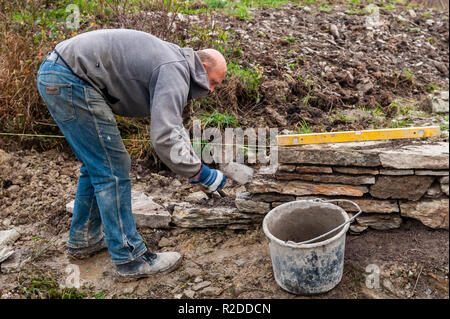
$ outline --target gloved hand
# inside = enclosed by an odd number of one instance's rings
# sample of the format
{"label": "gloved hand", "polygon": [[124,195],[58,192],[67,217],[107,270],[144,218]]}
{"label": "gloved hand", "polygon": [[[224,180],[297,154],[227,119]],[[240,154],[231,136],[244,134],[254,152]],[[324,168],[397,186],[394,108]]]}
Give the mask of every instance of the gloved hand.
{"label": "gloved hand", "polygon": [[199,183],[207,187],[209,192],[214,192],[224,187],[226,182],[226,178],[220,170],[212,169],[203,164],[202,165],[201,172],[197,180],[194,176],[188,180],[191,184],[195,184]]}

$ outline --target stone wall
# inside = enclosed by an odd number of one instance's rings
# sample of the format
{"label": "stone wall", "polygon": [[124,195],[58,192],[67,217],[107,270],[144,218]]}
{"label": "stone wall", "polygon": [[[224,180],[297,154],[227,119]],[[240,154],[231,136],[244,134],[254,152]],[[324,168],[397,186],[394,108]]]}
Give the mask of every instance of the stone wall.
{"label": "stone wall", "polygon": [[[240,212],[265,214],[273,208],[287,201],[318,198],[327,199],[350,199],[358,204],[363,212],[350,227],[351,231],[360,232],[370,227],[376,229],[389,229],[401,227],[402,217],[414,218],[431,228],[449,229],[449,144],[442,142],[400,140],[387,141],[305,145],[279,148],[279,167],[274,175],[260,175],[251,183],[246,186],[246,192],[237,193],[236,206]],[[358,209],[341,201],[340,205],[350,214],[355,213]]]}

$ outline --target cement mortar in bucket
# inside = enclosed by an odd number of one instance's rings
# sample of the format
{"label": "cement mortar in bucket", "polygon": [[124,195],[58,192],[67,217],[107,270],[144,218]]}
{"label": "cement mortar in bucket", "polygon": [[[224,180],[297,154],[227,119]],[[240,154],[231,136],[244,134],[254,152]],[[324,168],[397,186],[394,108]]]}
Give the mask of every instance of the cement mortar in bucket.
{"label": "cement mortar in bucket", "polygon": [[[357,204],[348,200],[335,200],[325,201],[318,199],[314,200],[302,200],[285,203],[271,210],[265,217],[263,221],[263,230],[268,239],[275,280],[280,287],[291,293],[305,295],[324,293],[334,288],[342,280],[345,245],[345,238],[350,222],[360,214],[361,210]],[[356,206],[360,211],[350,219],[347,213],[340,207],[329,202],[346,201]]]}

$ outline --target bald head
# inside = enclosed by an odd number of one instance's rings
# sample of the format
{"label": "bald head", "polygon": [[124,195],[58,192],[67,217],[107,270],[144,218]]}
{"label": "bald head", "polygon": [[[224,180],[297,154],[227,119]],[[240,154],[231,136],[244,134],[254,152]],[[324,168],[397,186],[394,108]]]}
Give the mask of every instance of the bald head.
{"label": "bald head", "polygon": [[214,49],[203,49],[203,50],[196,51],[208,75],[209,82],[210,86],[210,92],[214,91],[215,86],[223,81],[227,70],[226,60],[220,52]]}

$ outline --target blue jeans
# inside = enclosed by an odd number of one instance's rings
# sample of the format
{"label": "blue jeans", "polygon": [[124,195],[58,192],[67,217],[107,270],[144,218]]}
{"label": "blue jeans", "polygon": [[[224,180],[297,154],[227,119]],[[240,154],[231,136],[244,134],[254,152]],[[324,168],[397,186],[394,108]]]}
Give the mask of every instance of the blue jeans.
{"label": "blue jeans", "polygon": [[145,244],[137,231],[131,207],[131,182],[129,177],[130,165],[130,157],[124,146],[114,115],[102,96],[90,85],[73,74],[71,70],[62,63],[60,59],[51,61],[47,58],[40,67],[37,78],[38,90],[52,116],[61,130],[77,158],[82,164],[76,194],[72,219],[67,246],[73,248],[86,248],[105,238],[111,257],[112,263],[117,265],[133,261],[147,251]]}

